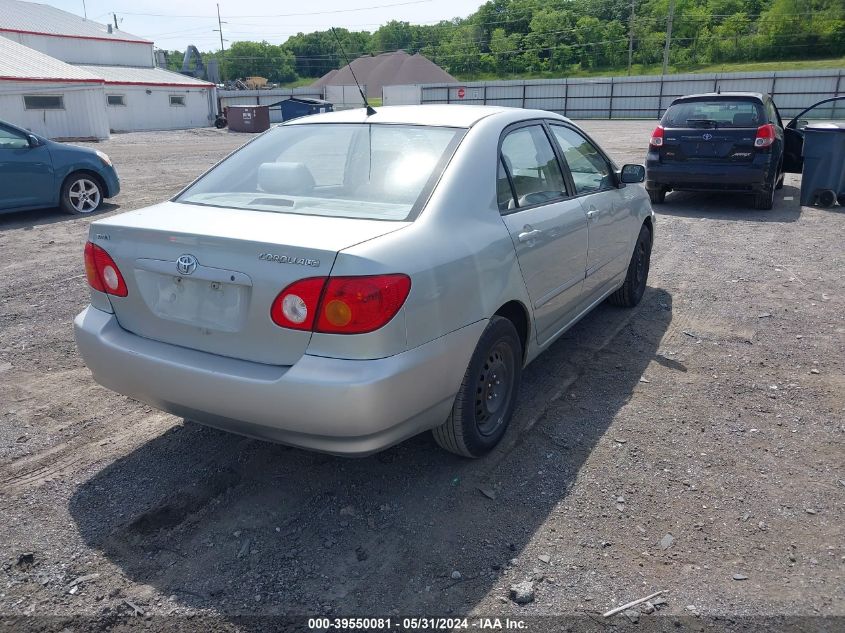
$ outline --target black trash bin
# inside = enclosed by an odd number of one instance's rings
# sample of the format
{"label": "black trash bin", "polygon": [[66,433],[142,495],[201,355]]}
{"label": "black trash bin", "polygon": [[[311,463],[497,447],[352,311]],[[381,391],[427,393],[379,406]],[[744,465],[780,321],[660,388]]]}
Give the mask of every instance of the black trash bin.
{"label": "black trash bin", "polygon": [[840,201],[845,200],[845,123],[824,122],[808,125],[804,130],[804,138],[803,155],[804,159],[801,189],[801,205],[806,206],[814,205],[823,206],[832,206],[838,197]]}

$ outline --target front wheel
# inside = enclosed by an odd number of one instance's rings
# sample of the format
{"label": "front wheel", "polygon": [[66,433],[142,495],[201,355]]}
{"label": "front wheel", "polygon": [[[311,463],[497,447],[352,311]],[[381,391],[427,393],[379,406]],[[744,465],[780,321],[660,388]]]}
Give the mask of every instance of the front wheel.
{"label": "front wheel", "polygon": [[521,378],[522,362],[522,345],[518,334],[512,322],[502,317],[494,316],[483,333],[471,359],[447,422],[432,431],[435,440],[442,448],[462,456],[476,458],[483,456],[495,447],[503,436],[511,419]]}
{"label": "front wheel", "polygon": [[60,203],[62,210],[68,213],[82,215],[92,213],[98,209],[103,199],[103,190],[98,180],[89,174],[85,173],[76,173],[70,175],[63,184],[60,194]]}
{"label": "front wheel", "polygon": [[645,290],[650,264],[650,257],[652,246],[651,234],[648,228],[643,224],[639,233],[623,285],[609,297],[610,302],[616,305],[624,307],[634,307],[640,302]]}

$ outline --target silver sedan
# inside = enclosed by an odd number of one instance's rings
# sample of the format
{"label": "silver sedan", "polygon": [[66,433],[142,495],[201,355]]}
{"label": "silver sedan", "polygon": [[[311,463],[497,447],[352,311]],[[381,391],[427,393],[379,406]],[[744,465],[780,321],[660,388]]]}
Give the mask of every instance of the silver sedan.
{"label": "silver sedan", "polygon": [[645,289],[654,234],[654,216],[641,183],[645,169],[635,164],[619,169],[594,141],[568,119],[546,111],[456,105],[384,107],[370,117],[361,109],[301,118],[270,130],[220,162],[170,201],[92,222],[84,254],[92,302],[74,321],[77,346],[96,380],[106,387],[182,417],[225,430],[335,454],[366,455],[430,429],[441,447],[467,457],[483,456],[501,440],[512,417],[523,367],[604,299],[628,307],[637,305]]}

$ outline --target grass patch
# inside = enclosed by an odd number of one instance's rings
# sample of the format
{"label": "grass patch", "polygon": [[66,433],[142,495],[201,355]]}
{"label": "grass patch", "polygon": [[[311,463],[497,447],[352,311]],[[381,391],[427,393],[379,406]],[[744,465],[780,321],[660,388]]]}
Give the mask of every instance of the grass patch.
{"label": "grass patch", "polygon": [[[845,69],[845,57],[825,59],[729,63],[710,64],[691,67],[682,67],[670,66],[667,74],[749,72],[799,70],[834,69]],[[500,75],[493,73],[478,73],[457,75],[460,81],[484,81],[534,79],[546,79],[570,77],[602,77],[627,75],[627,67],[607,68],[592,70],[573,67],[568,70],[533,72]],[[648,65],[634,64],[631,75],[659,75],[663,69],[661,64]]]}

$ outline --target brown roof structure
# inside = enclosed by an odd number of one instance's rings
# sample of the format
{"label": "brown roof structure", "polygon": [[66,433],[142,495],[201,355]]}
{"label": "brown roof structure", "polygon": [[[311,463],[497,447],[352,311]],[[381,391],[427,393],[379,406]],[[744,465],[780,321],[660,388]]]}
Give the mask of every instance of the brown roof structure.
{"label": "brown roof structure", "polygon": [[354,85],[355,81],[350,70],[350,65],[359,82],[366,87],[367,95],[374,97],[381,96],[383,86],[436,83],[456,83],[457,80],[441,68],[420,54],[410,55],[402,50],[372,56],[363,56],[355,59],[349,65],[329,72],[311,86],[315,88],[321,88],[328,85]]}

